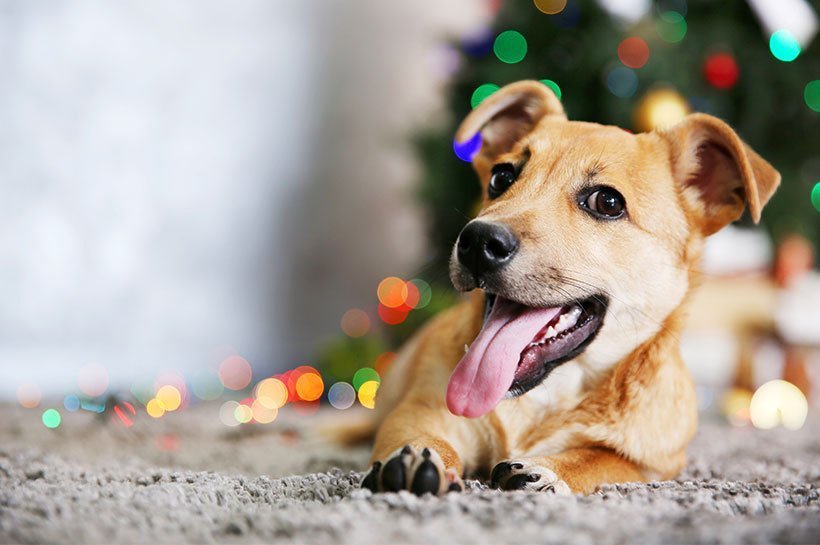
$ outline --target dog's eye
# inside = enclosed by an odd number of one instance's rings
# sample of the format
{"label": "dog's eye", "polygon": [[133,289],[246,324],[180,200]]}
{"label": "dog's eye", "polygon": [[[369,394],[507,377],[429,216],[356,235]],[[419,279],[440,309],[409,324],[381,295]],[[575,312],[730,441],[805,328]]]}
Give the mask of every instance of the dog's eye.
{"label": "dog's eye", "polygon": [[588,195],[581,203],[582,207],[587,210],[595,216],[605,219],[616,219],[622,217],[625,212],[625,202],[623,196],[618,192],[611,188],[602,188],[596,190]]}
{"label": "dog's eye", "polygon": [[488,187],[488,196],[493,199],[499,196],[507,190],[516,180],[517,174],[513,165],[504,163],[494,166]]}

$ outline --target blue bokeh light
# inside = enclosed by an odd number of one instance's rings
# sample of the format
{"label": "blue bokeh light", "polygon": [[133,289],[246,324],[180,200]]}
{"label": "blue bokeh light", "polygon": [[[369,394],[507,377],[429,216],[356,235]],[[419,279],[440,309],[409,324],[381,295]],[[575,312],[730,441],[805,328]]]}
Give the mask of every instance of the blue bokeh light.
{"label": "blue bokeh light", "polygon": [[472,162],[473,159],[480,150],[482,145],[482,140],[481,133],[477,132],[472,138],[464,142],[459,142],[454,139],[453,146],[454,151],[457,157],[463,161],[468,162]]}

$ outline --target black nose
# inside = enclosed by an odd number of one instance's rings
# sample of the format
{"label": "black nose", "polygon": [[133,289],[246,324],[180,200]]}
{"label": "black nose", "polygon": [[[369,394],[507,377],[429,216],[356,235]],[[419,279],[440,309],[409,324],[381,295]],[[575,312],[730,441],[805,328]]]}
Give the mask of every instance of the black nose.
{"label": "black nose", "polygon": [[457,255],[459,262],[470,270],[476,279],[487,273],[500,269],[512,258],[519,246],[519,241],[510,228],[501,224],[476,221],[471,221],[462,231],[459,236],[457,248]]}

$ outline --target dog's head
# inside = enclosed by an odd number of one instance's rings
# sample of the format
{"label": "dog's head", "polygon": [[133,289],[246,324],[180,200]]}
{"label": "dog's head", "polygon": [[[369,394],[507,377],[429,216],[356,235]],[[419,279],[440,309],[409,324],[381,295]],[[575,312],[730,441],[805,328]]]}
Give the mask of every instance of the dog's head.
{"label": "dog's head", "polygon": [[692,114],[670,129],[634,135],[617,127],[568,121],[558,98],[540,82],[526,81],[506,86],[491,96],[465,118],[455,138],[463,143],[481,133],[482,145],[473,162],[485,194],[482,212],[463,229],[452,253],[451,278],[457,290],[485,289],[488,308],[483,329],[454,372],[448,388],[448,405],[453,413],[476,417],[491,410],[505,396],[522,394],[542,382],[554,367],[575,358],[592,372],[606,370],[658,332],[689,289],[691,268],[696,267],[703,238],[740,217],[746,204],[755,222],[780,181],[779,172],[749,148],[724,121],[704,114]]}

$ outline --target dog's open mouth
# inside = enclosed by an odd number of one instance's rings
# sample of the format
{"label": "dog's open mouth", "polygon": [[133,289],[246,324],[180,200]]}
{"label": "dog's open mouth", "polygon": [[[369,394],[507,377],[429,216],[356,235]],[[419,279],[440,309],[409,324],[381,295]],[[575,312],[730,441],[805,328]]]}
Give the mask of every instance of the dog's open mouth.
{"label": "dog's open mouth", "polygon": [[447,404],[452,414],[475,417],[488,413],[505,397],[521,395],[541,383],[554,368],[580,354],[594,338],[603,323],[608,301],[603,295],[567,303],[559,307],[541,308],[528,307],[496,295],[487,295],[484,325],[451,376],[447,392]]}

